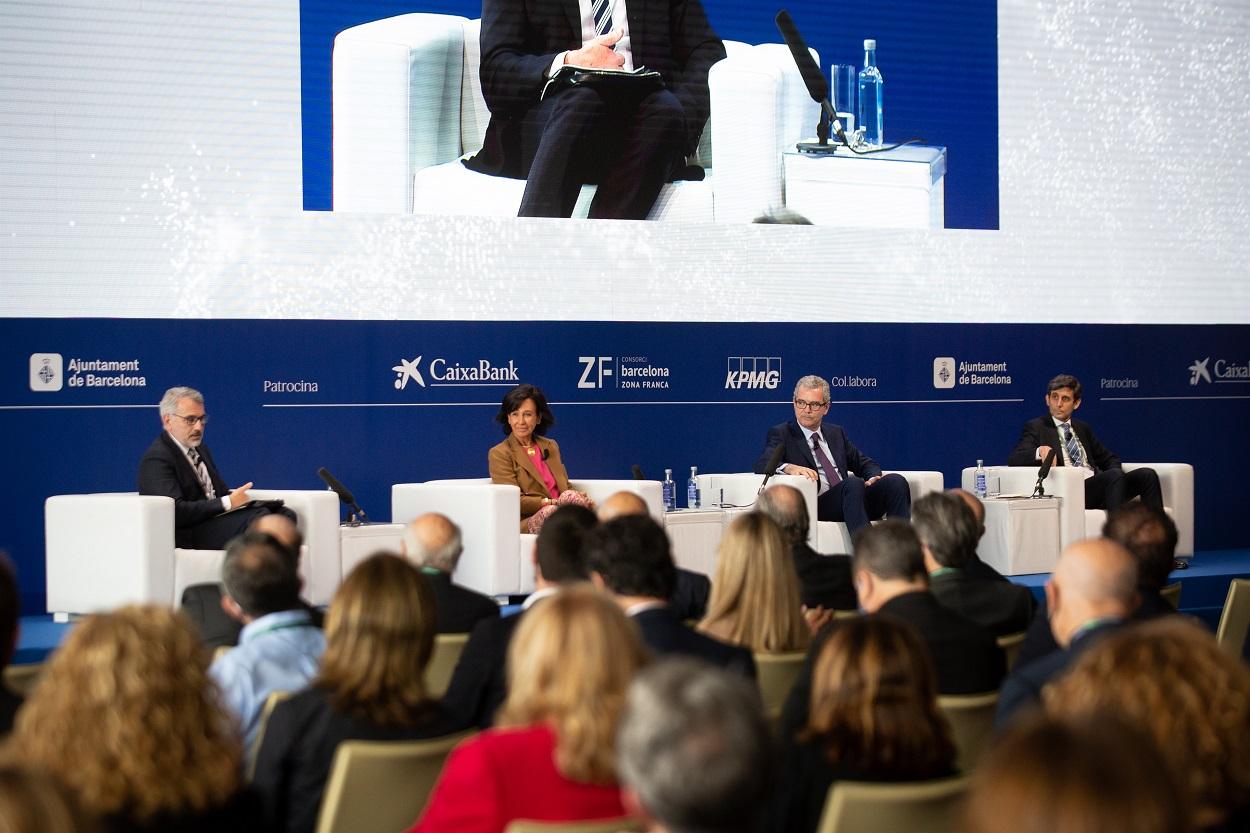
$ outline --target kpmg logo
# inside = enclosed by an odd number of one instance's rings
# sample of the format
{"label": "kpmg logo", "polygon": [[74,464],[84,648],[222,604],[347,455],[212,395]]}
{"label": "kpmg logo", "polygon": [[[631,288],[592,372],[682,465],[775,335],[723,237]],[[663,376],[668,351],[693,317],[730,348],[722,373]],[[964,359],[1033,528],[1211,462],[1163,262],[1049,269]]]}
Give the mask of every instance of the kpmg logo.
{"label": "kpmg logo", "polygon": [[[519,383],[519,374],[514,360],[509,360],[506,365],[496,365],[488,359],[481,359],[474,363],[449,362],[446,358],[440,357],[431,360],[426,369],[430,378],[429,387],[449,386],[470,387],[510,386]],[[420,366],[423,359],[423,354],[411,359],[401,358],[391,369],[395,376],[393,384],[397,390],[404,390],[410,381],[423,388],[428,386]]]}
{"label": "kpmg logo", "polygon": [[1195,359],[1193,363],[1188,367],[1190,374],[1189,384],[1194,387],[1201,381],[1212,383],[1250,383],[1250,359],[1239,363],[1221,358],[1211,362],[1211,356],[1200,360]]}
{"label": "kpmg logo", "polygon": [[54,392],[62,390],[64,382],[63,371],[63,358],[61,354],[55,353],[35,353],[30,355],[30,389],[34,392]]}
{"label": "kpmg logo", "polygon": [[780,387],[782,362],[781,357],[741,356],[727,357],[727,372],[724,388],[728,390],[757,389],[776,390]]}
{"label": "kpmg logo", "polygon": [[1210,358],[1209,356],[1201,360],[1195,359],[1188,369],[1190,373],[1189,385],[1196,386],[1200,380],[1204,380],[1209,383],[1213,381],[1208,366]]}

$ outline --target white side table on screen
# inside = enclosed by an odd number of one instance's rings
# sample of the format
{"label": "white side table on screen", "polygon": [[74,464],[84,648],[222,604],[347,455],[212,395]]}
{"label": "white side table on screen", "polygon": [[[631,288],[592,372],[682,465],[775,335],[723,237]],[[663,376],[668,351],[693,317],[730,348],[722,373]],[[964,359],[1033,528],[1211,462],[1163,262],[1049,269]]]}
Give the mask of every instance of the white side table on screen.
{"label": "white side table on screen", "polygon": [[944,229],[944,177],[946,166],[946,147],[910,145],[892,150],[859,156],[844,148],[833,154],[819,155],[791,150],[783,154],[785,206],[818,225],[888,228]]}
{"label": "white side table on screen", "polygon": [[664,513],[664,525],[669,538],[674,561],[677,567],[711,576],[714,572],[718,546],[723,533],[725,511],[719,508],[710,507],[703,509],[681,509]]}
{"label": "white side table on screen", "polygon": [[405,524],[385,523],[372,523],[355,526],[344,525],[340,527],[342,576],[345,578],[356,565],[378,551],[382,550],[399,553]]}
{"label": "white side table on screen", "polygon": [[981,559],[1004,575],[1020,575],[1052,572],[1060,552],[1059,517],[1060,497],[1032,498],[989,498],[984,500],[986,530],[976,551]]}

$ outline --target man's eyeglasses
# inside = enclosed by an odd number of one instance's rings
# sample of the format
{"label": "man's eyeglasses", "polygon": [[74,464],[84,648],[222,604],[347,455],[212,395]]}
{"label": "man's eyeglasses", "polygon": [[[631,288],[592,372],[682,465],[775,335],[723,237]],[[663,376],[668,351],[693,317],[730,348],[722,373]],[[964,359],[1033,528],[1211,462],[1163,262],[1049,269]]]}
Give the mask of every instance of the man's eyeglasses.
{"label": "man's eyeglasses", "polygon": [[793,401],[794,406],[799,410],[810,411],[818,410],[827,406],[829,402],[813,402],[795,398]]}
{"label": "man's eyeglasses", "polygon": [[195,426],[197,423],[206,426],[209,419],[208,414],[200,415],[192,415],[188,416],[175,413],[171,415],[187,422],[189,426]]}

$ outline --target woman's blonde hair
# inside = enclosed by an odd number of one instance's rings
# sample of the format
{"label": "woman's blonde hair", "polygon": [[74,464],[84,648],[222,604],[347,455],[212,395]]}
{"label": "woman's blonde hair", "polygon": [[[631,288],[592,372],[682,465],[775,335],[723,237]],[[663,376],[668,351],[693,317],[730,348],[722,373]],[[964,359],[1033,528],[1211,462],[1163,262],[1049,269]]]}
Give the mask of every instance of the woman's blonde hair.
{"label": "woman's blonde hair", "polygon": [[810,633],[802,613],[798,580],[789,543],[778,525],[770,518],[760,513],[753,512],[741,516],[732,522],[722,539],[707,612],[699,627],[704,630],[718,629],[718,635],[758,652],[781,652],[803,650],[810,642]]}
{"label": "woman's blonde hair", "polygon": [[217,689],[207,674],[210,656],[188,620],[179,612],[160,606],[125,606],[113,612],[91,616],[78,623],[48,663],[42,679],[18,715],[12,742],[25,764],[51,774],[75,792],[87,809],[100,814],[122,814],[141,823],[161,813],[201,812],[226,803],[240,787],[241,744],[234,730],[234,721],[221,704]]}
{"label": "woman's blonde hair", "polygon": [[1082,654],[1062,678],[1042,691],[1046,712],[1064,718],[1115,714],[1147,730],[1163,756],[1176,770],[1170,775],[1188,787],[1196,811],[1195,826],[1206,827],[1225,815],[1250,810],[1250,669],[1238,658],[1223,652],[1209,632],[1179,617],[1168,617],[1111,633]]}
{"label": "woman's blonde hair", "polygon": [[361,717],[377,725],[411,725],[418,722],[430,705],[425,686],[424,673],[432,652],[436,627],[435,599],[429,583],[420,570],[399,556],[382,552],[364,561],[352,570],[334,595],[325,623],[326,648],[315,685],[327,691],[334,707],[341,712]]}
{"label": "woman's blonde hair", "polygon": [[867,777],[914,780],[939,776],[951,771],[955,752],[947,722],[937,707],[937,676],[927,648],[910,625],[885,617],[869,616],[841,621],[821,647],[814,664],[808,724],[798,738],[823,745],[831,762],[851,766]]}
{"label": "woman's blonde hair", "polygon": [[71,794],[49,775],[27,769],[16,762],[17,756],[7,750],[0,766],[0,830],[4,833],[92,833],[98,829],[92,817],[85,813]]}
{"label": "woman's blonde hair", "polygon": [[615,779],[615,735],[627,688],[636,671],[645,663],[645,655],[636,627],[611,600],[585,585],[563,589],[525,613],[508,651],[507,668],[509,692],[496,721],[499,726],[524,726],[547,721],[556,733],[556,765],[571,780],[590,783],[608,783]]}

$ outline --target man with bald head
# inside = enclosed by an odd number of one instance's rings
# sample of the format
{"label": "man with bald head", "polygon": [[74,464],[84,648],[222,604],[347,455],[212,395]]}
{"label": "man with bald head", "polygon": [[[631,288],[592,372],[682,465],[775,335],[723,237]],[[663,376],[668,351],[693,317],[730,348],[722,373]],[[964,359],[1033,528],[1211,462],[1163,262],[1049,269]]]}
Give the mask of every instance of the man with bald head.
{"label": "man with bald head", "polygon": [[[678,567],[674,590],[668,602],[669,607],[682,621],[699,620],[705,615],[710,594],[711,583],[706,575]],[[649,509],[644,499],[635,492],[619,491],[610,496],[597,507],[596,514],[600,523],[605,523],[620,517],[638,515],[649,515]]]}
{"label": "man with bald head", "polygon": [[1018,668],[1006,680],[1001,690],[995,726],[1004,727],[1018,714],[1039,703],[1042,690],[1048,683],[1062,675],[1081,653],[1120,626],[1131,616],[1138,604],[1137,566],[1132,555],[1119,543],[1103,538],[1078,541],[1064,550],[1046,587],[1046,597],[1052,634],[1061,649]]}
{"label": "man with bald head", "polygon": [[783,484],[775,484],[760,495],[756,503],[756,510],[774,520],[786,535],[791,546],[793,559],[799,580],[802,604],[810,609],[823,608],[829,610],[857,610],[858,602],[851,573],[851,559],[844,555],[821,555],[808,544],[810,521],[804,496],[797,488]]}
{"label": "man with bald head", "polygon": [[[977,537],[978,541],[983,537],[986,530],[985,525],[985,508],[981,500],[972,493],[961,488],[952,488],[945,491],[961,498],[973,513],[977,528]],[[1008,582],[1009,580],[994,568],[981,560],[978,554],[974,551],[965,568],[967,575],[976,578]]]}
{"label": "man with bald head", "polygon": [[493,599],[452,582],[452,577],[463,551],[461,529],[445,515],[437,513],[426,513],[411,521],[406,528],[401,544],[401,549],[406,558],[419,567],[429,580],[434,592],[436,607],[436,628],[438,633],[467,633],[481,620],[499,618],[499,607]]}

